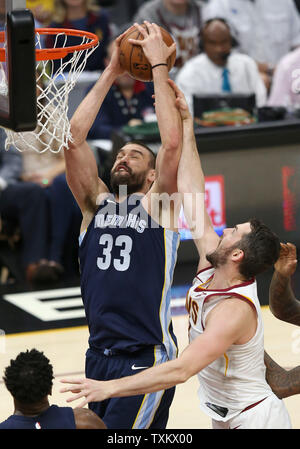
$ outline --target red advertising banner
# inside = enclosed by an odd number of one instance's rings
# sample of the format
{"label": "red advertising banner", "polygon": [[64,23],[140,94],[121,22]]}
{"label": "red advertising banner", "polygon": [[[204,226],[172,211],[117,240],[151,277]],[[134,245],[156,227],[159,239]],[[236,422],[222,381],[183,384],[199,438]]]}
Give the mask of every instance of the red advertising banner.
{"label": "red advertising banner", "polygon": [[[205,206],[207,211],[210,216],[213,225],[216,232],[220,235],[222,234],[223,230],[226,226],[225,198],[224,175],[205,176]],[[179,227],[181,238],[181,240],[191,239],[192,237],[185,219],[184,214],[182,209],[179,221]]]}

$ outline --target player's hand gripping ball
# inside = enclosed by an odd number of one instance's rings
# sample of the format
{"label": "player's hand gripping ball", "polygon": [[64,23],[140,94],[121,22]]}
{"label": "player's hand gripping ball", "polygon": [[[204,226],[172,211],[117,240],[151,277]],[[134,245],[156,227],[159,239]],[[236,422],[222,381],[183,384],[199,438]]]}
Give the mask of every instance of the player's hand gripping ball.
{"label": "player's hand gripping ball", "polygon": [[[142,34],[136,29],[130,29],[127,34],[124,35],[120,45],[120,61],[121,67],[135,79],[145,82],[149,82],[152,81],[152,72],[151,65],[144,53],[142,46],[133,44],[127,41],[128,39],[143,40],[144,38]],[[166,45],[169,47],[174,43],[172,36],[164,29],[160,27],[163,39]],[[167,61],[168,67],[168,72],[173,67],[176,59],[176,49],[169,57]],[[144,24],[140,26],[146,27]]]}

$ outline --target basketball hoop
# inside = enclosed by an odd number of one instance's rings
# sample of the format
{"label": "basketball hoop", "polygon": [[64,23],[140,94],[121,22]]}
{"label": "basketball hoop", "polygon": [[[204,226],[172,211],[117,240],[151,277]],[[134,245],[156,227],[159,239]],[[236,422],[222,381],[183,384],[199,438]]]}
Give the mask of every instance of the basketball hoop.
{"label": "basketball hoop", "polygon": [[[36,36],[36,65],[37,87],[37,126],[34,131],[22,132],[15,132],[5,128],[7,136],[5,147],[6,151],[12,144],[19,151],[30,149],[42,153],[48,150],[55,153],[60,151],[68,146],[68,141],[72,139],[68,114],[68,99],[70,93],[84,69],[88,58],[98,45],[98,37],[92,33],[79,30],[56,28],[39,28],[35,30]],[[0,48],[0,76],[0,91],[4,96],[7,92],[7,79],[3,65],[5,61],[5,48]],[[53,48],[43,48],[43,38],[48,35],[55,35]],[[68,46],[68,36],[81,38],[80,44],[73,46]],[[5,41],[5,33],[0,32],[0,43]]]}

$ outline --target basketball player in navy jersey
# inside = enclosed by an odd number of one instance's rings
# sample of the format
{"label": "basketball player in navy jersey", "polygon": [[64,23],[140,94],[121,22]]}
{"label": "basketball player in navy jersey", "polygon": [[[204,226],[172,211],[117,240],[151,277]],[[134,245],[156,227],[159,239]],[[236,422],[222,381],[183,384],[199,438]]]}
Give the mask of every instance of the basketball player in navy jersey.
{"label": "basketball player in navy jersey", "polygon": [[33,349],[30,351],[22,352],[17,356],[15,360],[11,360],[10,365],[5,369],[4,380],[6,386],[13,397],[14,401],[14,414],[9,417],[0,424],[0,430],[3,429],[105,429],[106,427],[101,419],[89,409],[73,409],[70,407],[60,407],[56,405],[49,405],[48,395],[51,395],[53,375],[53,368],[48,359],[42,352]]}
{"label": "basketball player in navy jersey", "polygon": [[[110,63],[94,86],[80,104],[71,120],[71,129],[73,140],[65,152],[67,180],[83,214],[79,249],[82,296],[89,328],[89,348],[86,355],[86,375],[91,378],[105,380],[131,375],[152,366],[177,357],[177,344],[172,325],[170,305],[170,292],[179,241],[175,205],[159,204],[159,194],[164,193],[171,195],[177,192],[177,170],[180,157],[182,140],[182,126],[180,116],[175,104],[175,93],[168,83],[168,71],[166,61],[175,49],[175,44],[169,47],[164,43],[158,26],[145,21],[147,29],[136,25],[144,39],[135,43],[142,47],[153,68],[156,113],[161,137],[161,145],[157,157],[143,143],[131,142],[120,148],[111,171],[111,184],[113,194],[98,176],[97,165],[93,154],[86,141],[87,135],[106,95],[116,78],[123,73],[119,61],[119,48],[122,37],[117,38]],[[97,413],[109,428],[165,428],[174,393],[174,388],[129,398],[116,398],[100,403],[90,404],[91,409]]]}

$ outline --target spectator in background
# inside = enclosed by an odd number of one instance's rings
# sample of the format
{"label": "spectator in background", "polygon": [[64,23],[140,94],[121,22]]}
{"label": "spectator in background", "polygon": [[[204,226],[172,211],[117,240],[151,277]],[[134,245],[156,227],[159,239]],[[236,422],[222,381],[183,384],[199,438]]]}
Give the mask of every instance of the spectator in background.
{"label": "spectator in background", "polygon": [[296,109],[300,109],[300,48],[298,48],[289,53],[280,60],[275,70],[270,95],[268,101],[268,105],[273,107],[282,106],[291,112],[292,112]]}
{"label": "spectator in background", "polygon": [[39,25],[43,26],[47,26],[50,22],[54,11],[54,0],[26,0],[26,7],[31,10],[35,18],[39,24]]}
{"label": "spectator in background", "polygon": [[300,45],[300,17],[293,0],[212,0],[204,7],[204,19],[207,20],[216,17],[223,17],[236,30],[241,52],[246,54],[253,58],[257,63],[261,74],[268,89],[271,82],[273,71],[280,59],[292,49]]}
{"label": "spectator in background", "polygon": [[193,111],[193,95],[208,95],[212,94],[219,95],[226,93],[241,94],[256,94],[256,102],[258,107],[265,105],[267,98],[267,92],[254,60],[246,55],[237,53],[232,51],[233,43],[233,38],[228,24],[222,19],[214,19],[204,24],[202,32],[202,43],[204,52],[188,61],[185,65],[179,72],[176,79],[178,85],[185,95],[189,106],[190,111]]}
{"label": "spectator in background", "polygon": [[[19,133],[19,137],[16,144],[19,150],[22,151],[23,163],[23,167],[21,177],[23,181],[33,183],[39,186],[43,191],[48,201],[49,213],[48,228],[49,232],[47,236],[48,244],[47,262],[56,272],[58,280],[64,270],[64,254],[66,246],[66,242],[71,241],[71,235],[75,241],[72,245],[77,244],[80,230],[80,225],[82,218],[80,210],[76,203],[67,183],[65,173],[65,159],[62,151],[58,152],[62,130],[59,126],[54,129],[53,125],[45,121],[45,114],[42,119],[38,118],[38,125],[34,131]],[[47,109],[47,114],[57,117],[57,123],[59,123],[59,119],[55,110],[50,102],[47,102],[44,96],[45,87],[41,74],[37,73],[37,109],[39,118],[41,108]],[[56,138],[53,138],[54,133]],[[50,148],[47,147],[51,144]]]}
{"label": "spectator in background", "polygon": [[202,6],[199,1],[191,0],[151,0],[142,5],[132,21],[141,24],[145,20],[156,23],[171,33],[177,44],[176,50],[177,55],[175,67],[180,68],[192,57],[199,53],[200,31],[202,23],[201,16]]}
{"label": "spectator in background", "polygon": [[112,132],[121,129],[124,125],[135,126],[141,124],[144,120],[144,116],[150,113],[154,114],[153,101],[150,94],[142,82],[136,81],[126,74],[118,78],[105,99],[102,106],[88,135],[88,139],[110,139]]}
{"label": "spectator in background", "polygon": [[[153,99],[152,100],[153,89],[146,87],[145,83],[135,80],[126,73],[118,77],[107,95],[88,134],[88,139],[110,139],[113,131],[116,131],[126,125],[134,126],[142,123],[147,114],[154,114]],[[113,46],[113,42],[109,46],[108,51],[107,66],[110,59]]]}
{"label": "spectator in background", "polygon": [[[87,60],[85,71],[100,71],[104,69],[104,61],[111,32],[110,27],[110,23],[108,15],[106,11],[93,4],[92,0],[55,0],[55,10],[53,16],[52,21],[49,25],[50,28],[63,28],[83,30],[96,34],[99,38],[100,44]],[[72,36],[68,36],[67,41],[67,46],[73,46],[81,43],[81,38]],[[46,42],[47,48],[53,48],[55,36],[48,36]],[[56,47],[62,47],[65,40],[64,35],[57,39]],[[63,61],[65,61],[71,56],[66,56]]]}
{"label": "spectator in background", "polygon": [[19,224],[22,240],[22,252],[24,268],[26,275],[26,279],[31,282],[38,281],[44,281],[46,282],[56,280],[56,271],[47,260],[48,245],[47,236],[48,225],[47,214],[47,200],[42,188],[34,183],[20,181],[22,169],[22,154],[12,147],[6,152],[4,148],[5,133],[3,129],[0,129],[0,214],[2,219]]}
{"label": "spectator in background", "polygon": [[140,6],[148,0],[97,0],[98,5],[102,7],[107,11],[112,22],[117,28],[126,30],[132,23],[132,19],[135,14]]}
{"label": "spectator in background", "polygon": [[30,183],[34,183],[42,189],[47,200],[48,214],[47,227],[47,255],[46,260],[41,260],[40,265],[46,264],[52,267],[56,274],[55,280],[59,280],[63,274],[64,270],[64,255],[67,241],[70,241],[72,234],[76,245],[79,234],[81,219],[81,213],[68,186],[65,175],[65,165],[63,153],[53,153],[49,151],[41,154],[26,148],[23,154],[24,167],[22,173],[22,180]]}

